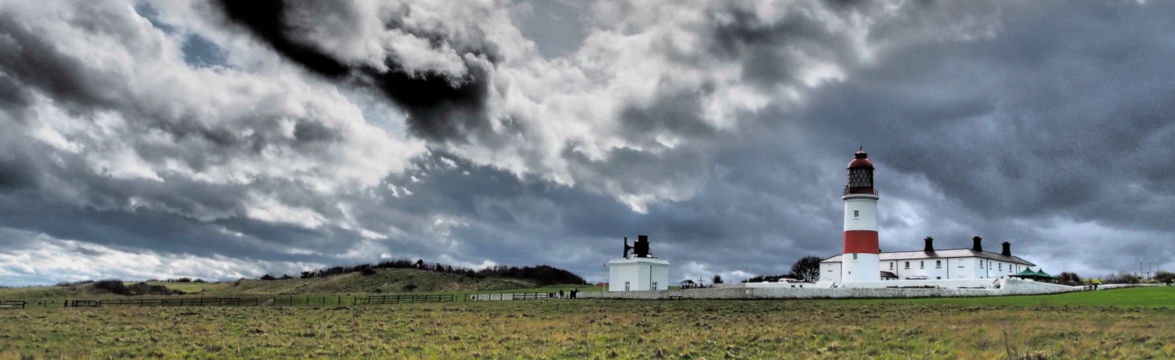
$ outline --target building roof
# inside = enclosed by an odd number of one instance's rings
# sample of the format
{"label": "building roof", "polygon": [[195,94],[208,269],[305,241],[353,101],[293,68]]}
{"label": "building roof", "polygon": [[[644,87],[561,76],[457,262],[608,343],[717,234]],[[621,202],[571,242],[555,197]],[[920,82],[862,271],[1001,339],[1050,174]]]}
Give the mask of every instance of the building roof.
{"label": "building roof", "polygon": [[[945,249],[943,250],[937,250],[933,252],[917,251],[891,252],[880,252],[879,257],[880,261],[908,260],[929,259],[954,258],[976,257],[994,260],[1021,264],[1029,266],[1034,266],[1036,265],[1016,256],[1007,256],[997,253],[982,251],[977,251],[970,249]],[[823,260],[821,262],[841,262],[841,253]]]}

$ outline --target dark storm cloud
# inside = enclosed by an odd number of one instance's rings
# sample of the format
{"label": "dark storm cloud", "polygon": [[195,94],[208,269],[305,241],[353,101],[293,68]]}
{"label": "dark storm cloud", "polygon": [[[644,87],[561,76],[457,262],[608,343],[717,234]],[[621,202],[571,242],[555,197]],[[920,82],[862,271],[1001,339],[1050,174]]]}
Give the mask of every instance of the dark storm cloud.
{"label": "dark storm cloud", "polygon": [[[419,136],[441,141],[448,140],[463,141],[465,134],[485,126],[484,108],[487,95],[487,73],[477,63],[465,62],[470,70],[465,76],[458,78],[429,71],[416,73],[405,69],[392,58],[385,59],[385,65],[391,70],[381,71],[369,66],[350,64],[340,60],[295,36],[293,27],[285,19],[289,6],[286,0],[232,1],[219,1],[230,21],[244,26],[279,53],[315,73],[335,79],[352,79],[376,88],[409,113],[410,128]],[[439,34],[420,34],[430,38],[436,43],[446,42]],[[486,53],[480,49],[468,50],[475,54]],[[397,24],[389,21],[387,27],[396,28]]]}
{"label": "dark storm cloud", "polygon": [[[179,75],[160,87],[142,87],[139,77],[97,66],[118,60],[90,61],[63,48],[67,36],[35,29],[36,23],[0,13],[0,45],[17,51],[0,53],[0,256],[39,247],[93,258],[116,251],[162,258],[182,254],[213,263],[259,264],[214,275],[299,271],[299,264],[346,264],[399,256],[468,265],[549,263],[602,280],[602,263],[619,254],[622,236],[652,235],[654,253],[673,262],[673,278],[783,272],[802,255],[828,256],[840,251],[844,168],[856,147],[864,146],[878,166],[883,250],[917,249],[923,236],[934,236],[939,248],[967,248],[970,235],[983,235],[989,249],[1011,240],[1014,252],[1056,271],[1078,270],[1094,276],[1129,269],[1140,257],[1173,258],[1175,250],[1154,241],[1175,234],[1166,214],[1175,213],[1174,124],[1175,72],[1166,63],[1175,53],[1168,4],[968,3],[920,2],[891,12],[871,3],[798,3],[775,16],[745,4],[709,4],[682,16],[690,8],[673,4],[649,15],[632,6],[617,16],[634,16],[628,24],[584,15],[584,36],[568,35],[577,45],[539,53],[489,37],[485,28],[458,32],[412,28],[406,8],[392,8],[382,27],[402,30],[434,49],[452,47],[464,72],[408,69],[395,52],[384,48],[375,65],[323,44],[326,30],[306,27],[314,2],[222,2],[210,19],[215,31],[182,22],[173,6],[135,7],[161,34],[129,26],[141,20],[118,6],[77,10],[105,20],[84,26],[147,51],[131,53],[136,66],[166,75],[196,71],[192,84]],[[382,117],[383,104],[338,105],[285,96],[296,92],[316,99],[373,89],[410,116],[404,126],[429,147],[402,167],[384,167],[402,149],[380,147],[394,134],[336,119],[331,115],[363,112],[363,117]],[[236,82],[273,52],[308,71],[283,71],[256,82]],[[258,38],[268,47],[246,50],[234,38]],[[177,68],[150,62],[174,49]],[[359,21],[350,8],[341,10],[345,26]],[[448,24],[480,23],[455,17]],[[182,90],[207,87],[210,95]],[[280,92],[263,86],[281,81]],[[222,14],[239,26],[224,26]]]}
{"label": "dark storm cloud", "polygon": [[[63,55],[50,43],[37,36],[8,16],[0,16],[0,44],[11,51],[0,52],[0,68],[9,76],[13,77],[23,85],[37,88],[54,98],[64,102],[87,106],[95,104],[108,103],[112,101],[100,85],[105,79],[99,79],[81,70],[86,67],[77,60]],[[23,90],[9,96],[23,96]]]}

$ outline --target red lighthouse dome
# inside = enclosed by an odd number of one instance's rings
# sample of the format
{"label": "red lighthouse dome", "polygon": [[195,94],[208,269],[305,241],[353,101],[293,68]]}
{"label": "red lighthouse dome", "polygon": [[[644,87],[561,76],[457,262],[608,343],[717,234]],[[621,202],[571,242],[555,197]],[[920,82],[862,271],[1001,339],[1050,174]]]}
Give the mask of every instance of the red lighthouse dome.
{"label": "red lighthouse dome", "polygon": [[847,169],[848,181],[845,186],[843,194],[847,196],[851,194],[870,194],[875,195],[877,194],[873,187],[873,175],[874,167],[872,163],[868,158],[862,147],[854,154],[854,158],[849,164]]}
{"label": "red lighthouse dome", "polygon": [[849,169],[860,168],[864,168],[873,169],[874,167],[871,161],[867,158],[867,153],[863,151],[863,146],[854,154],[854,158],[849,164],[847,168]]}

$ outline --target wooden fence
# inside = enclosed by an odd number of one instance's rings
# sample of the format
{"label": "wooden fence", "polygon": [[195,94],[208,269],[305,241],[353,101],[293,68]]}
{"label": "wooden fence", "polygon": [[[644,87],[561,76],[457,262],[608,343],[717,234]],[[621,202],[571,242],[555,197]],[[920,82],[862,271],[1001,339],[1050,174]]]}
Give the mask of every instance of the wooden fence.
{"label": "wooden fence", "polygon": [[22,309],[26,307],[27,303],[26,301],[16,300],[0,300],[0,309],[13,309],[18,308]]}
{"label": "wooden fence", "polygon": [[456,296],[451,294],[446,295],[382,295],[368,296],[364,298],[355,298],[355,303],[360,304],[382,304],[405,303],[428,302],[456,302]]}
{"label": "wooden fence", "polygon": [[558,296],[553,293],[542,292],[544,293],[530,292],[532,293],[500,293],[478,294],[470,294],[467,299],[467,301],[502,301],[525,300],[555,299]]}

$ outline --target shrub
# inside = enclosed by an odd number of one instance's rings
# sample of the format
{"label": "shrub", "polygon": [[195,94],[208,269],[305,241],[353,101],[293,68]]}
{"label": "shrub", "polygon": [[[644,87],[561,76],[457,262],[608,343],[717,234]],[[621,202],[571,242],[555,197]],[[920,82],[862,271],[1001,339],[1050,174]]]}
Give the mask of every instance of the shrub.
{"label": "shrub", "polygon": [[1056,277],[1056,281],[1061,284],[1070,285],[1074,286],[1082,284],[1082,280],[1078,275],[1072,272],[1062,272]]}
{"label": "shrub", "polygon": [[786,275],[780,274],[778,275],[760,275],[741,281],[744,283],[769,282],[776,282],[784,278],[789,277]]}
{"label": "shrub", "polygon": [[1135,275],[1122,273],[1124,274],[1111,275],[1104,278],[1102,282],[1109,284],[1136,284],[1141,282],[1141,278]]}
{"label": "shrub", "polygon": [[1159,282],[1169,284],[1175,282],[1175,273],[1168,272],[1164,271],[1159,271],[1154,274],[1153,279]]}
{"label": "shrub", "polygon": [[121,280],[113,279],[105,280],[96,281],[93,285],[94,288],[100,290],[120,295],[129,295],[130,291]]}
{"label": "shrub", "polygon": [[578,284],[587,284],[583,278],[569,271],[545,265],[519,267],[499,265],[476,271],[472,269],[439,264],[429,264],[420,259],[415,261],[404,259],[382,261],[377,264],[366,264],[351,266],[335,266],[312,271],[304,271],[300,274],[303,279],[323,277],[359,272],[366,275],[373,274],[374,269],[388,268],[411,269],[453,274],[471,278],[485,278],[490,277],[511,278],[534,281],[539,285]]}

